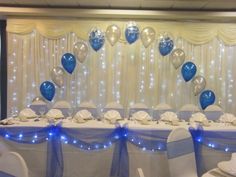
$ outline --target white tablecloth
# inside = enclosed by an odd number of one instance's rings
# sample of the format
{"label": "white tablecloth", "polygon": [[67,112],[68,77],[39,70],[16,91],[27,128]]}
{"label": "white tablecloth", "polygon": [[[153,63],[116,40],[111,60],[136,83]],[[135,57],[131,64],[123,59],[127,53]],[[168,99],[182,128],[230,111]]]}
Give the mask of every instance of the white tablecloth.
{"label": "white tablecloth", "polygon": [[[109,175],[113,153],[113,147],[103,150],[93,152],[83,151],[71,146],[72,145],[63,144],[64,172],[64,177],[109,177]],[[169,177],[168,167],[168,163],[166,155],[166,152],[151,152],[143,151],[128,142],[129,163],[130,169],[130,177],[137,177],[137,168],[142,168],[144,173],[145,177]],[[45,143],[34,145],[36,144],[31,145],[15,143],[1,139],[1,149],[6,149],[18,152],[23,156],[30,170],[30,177],[41,177],[45,175],[46,167],[47,144]],[[165,123],[156,124],[156,122],[153,122],[149,125],[142,125],[129,121],[123,121],[119,123],[122,125],[128,124],[129,129],[149,131],[150,130],[171,130],[177,127],[183,127],[187,128],[190,126],[185,122],[181,122],[179,126],[166,125]],[[206,170],[209,170],[215,167],[219,161],[230,159],[230,154],[209,149],[206,146],[203,150],[204,161]],[[79,124],[64,120],[63,127],[77,128],[80,129],[84,128],[89,129],[99,128],[114,129],[116,125],[112,125],[97,121],[90,121],[83,124]],[[209,127],[204,127],[205,130],[220,131],[236,131],[235,126],[225,126],[219,123],[214,123]],[[44,127],[48,125],[47,121],[31,122],[22,122],[19,124],[8,126],[9,127],[19,127],[23,126],[36,127]]]}

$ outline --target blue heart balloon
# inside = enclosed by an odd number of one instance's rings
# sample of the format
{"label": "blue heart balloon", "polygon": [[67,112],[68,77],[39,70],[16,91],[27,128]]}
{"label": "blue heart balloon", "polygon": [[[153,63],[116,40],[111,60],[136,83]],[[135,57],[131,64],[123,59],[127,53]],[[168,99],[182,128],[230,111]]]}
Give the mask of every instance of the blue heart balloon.
{"label": "blue heart balloon", "polygon": [[126,39],[130,45],[131,44],[134,43],[139,37],[139,28],[136,26],[128,26],[125,31],[125,35]]}
{"label": "blue heart balloon", "polygon": [[203,109],[204,109],[208,106],[214,104],[215,100],[215,95],[213,91],[209,90],[206,90],[202,92],[200,96],[200,104],[202,108]]}
{"label": "blue heart balloon", "polygon": [[53,83],[49,81],[47,81],[43,82],[40,86],[40,91],[43,97],[49,101],[51,101],[53,98],[55,94],[55,87]]}
{"label": "blue heart balloon", "polygon": [[94,29],[90,32],[89,37],[89,42],[92,48],[96,51],[99,51],[97,50],[101,49],[105,42],[105,37],[104,33],[99,30],[100,29]]}
{"label": "blue heart balloon", "polygon": [[186,82],[187,82],[192,79],[195,75],[197,70],[197,68],[195,64],[191,62],[186,62],[182,67],[181,72],[183,77]]}
{"label": "blue heart balloon", "polygon": [[65,70],[69,73],[70,73],[71,75],[74,70],[76,65],[76,61],[75,56],[70,53],[66,53],[62,56],[61,61],[62,65]]}
{"label": "blue heart balloon", "polygon": [[162,38],[159,43],[159,50],[162,56],[165,56],[169,54],[172,50],[174,46],[173,40],[169,37],[164,37],[166,38]]}

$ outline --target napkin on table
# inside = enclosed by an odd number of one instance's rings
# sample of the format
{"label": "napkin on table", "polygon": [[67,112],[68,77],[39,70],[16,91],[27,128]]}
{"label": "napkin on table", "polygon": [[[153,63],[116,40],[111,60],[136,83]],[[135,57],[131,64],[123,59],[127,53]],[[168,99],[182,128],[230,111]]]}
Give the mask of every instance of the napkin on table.
{"label": "napkin on table", "polygon": [[112,123],[114,123],[118,120],[122,119],[120,113],[118,111],[114,110],[111,110],[107,111],[104,115],[104,119],[105,119],[111,122]]}
{"label": "napkin on table", "polygon": [[137,111],[139,112],[135,112],[132,116],[132,119],[139,121],[146,120],[151,120],[151,118],[147,112],[143,111]]}
{"label": "napkin on table", "polygon": [[87,110],[84,109],[79,111],[74,115],[73,119],[74,119],[78,122],[80,123],[85,122],[87,121],[85,120],[89,120],[93,118],[91,113]]}
{"label": "napkin on table", "polygon": [[208,121],[207,116],[206,118],[205,114],[199,112],[197,113],[192,114],[192,116],[190,118],[190,122],[204,122]]}
{"label": "napkin on table", "polygon": [[51,109],[51,111],[50,109],[46,115],[46,117],[51,118],[57,119],[62,118],[65,116],[63,115],[61,110],[57,109]]}
{"label": "napkin on table", "polygon": [[165,121],[169,121],[170,122],[175,121],[179,121],[179,120],[176,113],[168,111],[166,112],[162,114],[161,113],[161,117],[160,120]]}
{"label": "napkin on table", "polygon": [[18,117],[21,119],[28,118],[33,118],[37,117],[36,113],[31,109],[30,108],[26,108],[22,110],[21,110]]}
{"label": "napkin on table", "polygon": [[227,113],[226,113],[222,115],[219,119],[220,122],[225,123],[234,123],[232,122],[236,121],[236,118],[233,114]]}

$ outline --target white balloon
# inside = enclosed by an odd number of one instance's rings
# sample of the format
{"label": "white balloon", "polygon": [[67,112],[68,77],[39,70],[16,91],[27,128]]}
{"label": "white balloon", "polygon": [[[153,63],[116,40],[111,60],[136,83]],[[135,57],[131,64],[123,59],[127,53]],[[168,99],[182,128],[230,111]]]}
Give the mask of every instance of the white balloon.
{"label": "white balloon", "polygon": [[180,67],[184,62],[185,58],[185,52],[181,49],[176,49],[174,50],[173,50],[170,56],[170,59],[175,68],[176,69]]}
{"label": "white balloon", "polygon": [[59,87],[62,87],[64,84],[65,74],[63,68],[59,67],[56,67],[52,69],[51,74],[51,78],[54,83]]}
{"label": "white balloon", "polygon": [[78,42],[74,45],[73,52],[77,60],[81,63],[83,63],[87,57],[88,53],[88,47],[86,43],[82,41]]}
{"label": "white balloon", "polygon": [[194,77],[192,81],[194,95],[196,96],[197,95],[204,89],[206,85],[206,81],[204,77],[199,75],[195,77]]}
{"label": "white balloon", "polygon": [[141,35],[141,40],[145,48],[147,48],[155,39],[156,33],[154,29],[150,27],[146,27],[142,30]]}
{"label": "white balloon", "polygon": [[120,28],[116,25],[111,25],[107,27],[106,32],[106,37],[109,42],[112,46],[114,46],[116,42],[120,39],[121,33],[121,32]]}

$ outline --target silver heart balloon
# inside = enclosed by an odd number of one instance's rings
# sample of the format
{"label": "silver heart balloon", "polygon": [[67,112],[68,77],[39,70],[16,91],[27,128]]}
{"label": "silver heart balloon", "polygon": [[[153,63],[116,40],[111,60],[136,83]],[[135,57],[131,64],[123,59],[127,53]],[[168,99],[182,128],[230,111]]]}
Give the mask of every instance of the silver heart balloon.
{"label": "silver heart balloon", "polygon": [[64,85],[65,73],[63,69],[64,68],[58,67],[56,67],[52,69],[51,74],[51,78],[54,83],[59,87],[62,87]]}
{"label": "silver heart balloon", "polygon": [[84,62],[88,54],[88,46],[85,42],[81,41],[79,42],[77,42],[74,46],[73,51],[74,55],[79,62],[82,63]]}
{"label": "silver heart balloon", "polygon": [[153,28],[149,27],[146,27],[142,30],[141,35],[141,40],[145,48],[146,48],[155,40],[156,34],[155,30]]}
{"label": "silver heart balloon", "polygon": [[185,52],[181,49],[176,49],[174,50],[173,50],[170,56],[170,59],[175,68],[176,69],[180,67],[184,62],[185,58]]}
{"label": "silver heart balloon", "polygon": [[195,77],[194,77],[192,81],[194,95],[196,96],[204,89],[206,85],[206,81],[204,77],[199,75]]}
{"label": "silver heart balloon", "polygon": [[116,42],[120,39],[121,33],[121,32],[120,28],[116,25],[111,25],[107,27],[106,32],[106,37],[109,42],[112,46],[114,46]]}

